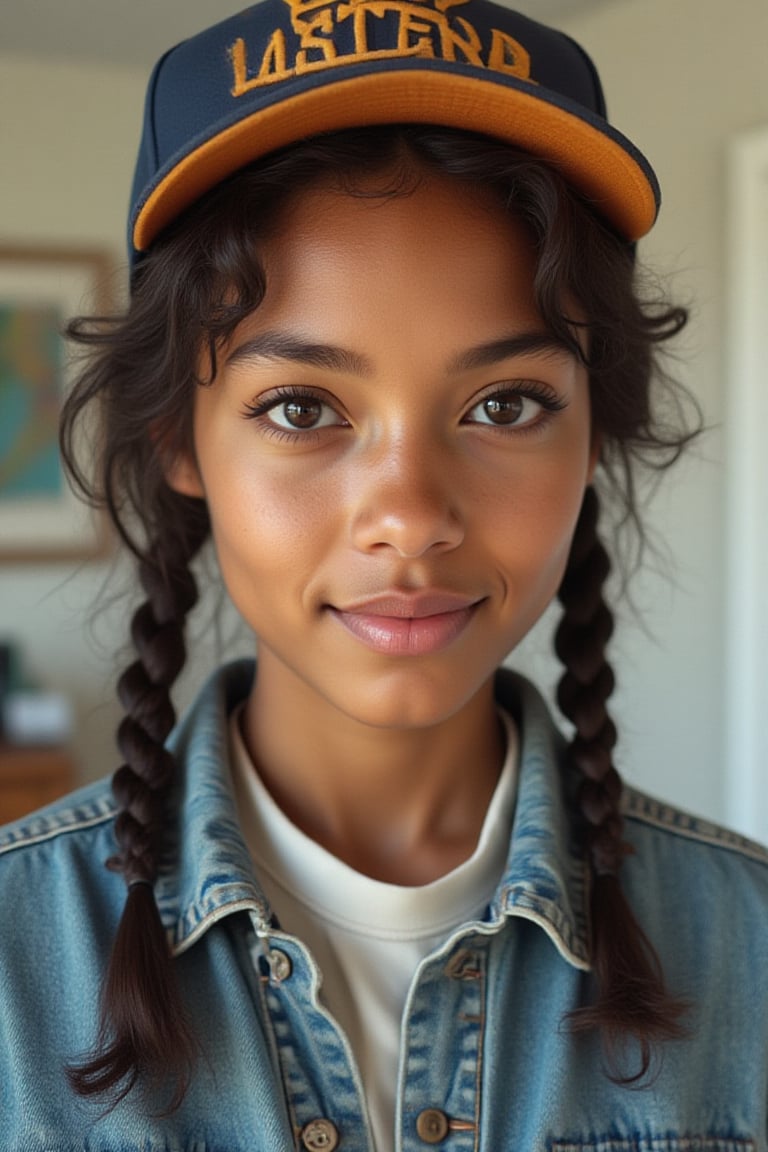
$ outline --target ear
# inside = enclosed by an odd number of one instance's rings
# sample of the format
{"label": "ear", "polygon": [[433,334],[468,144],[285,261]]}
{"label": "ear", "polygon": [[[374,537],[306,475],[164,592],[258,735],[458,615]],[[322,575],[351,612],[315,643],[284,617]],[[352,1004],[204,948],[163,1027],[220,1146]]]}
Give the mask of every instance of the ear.
{"label": "ear", "polygon": [[171,489],[181,495],[205,499],[205,492],[199,468],[193,454],[189,452],[178,452],[172,458],[163,460],[163,469],[166,482]]}
{"label": "ear", "polygon": [[169,427],[167,422],[156,421],[150,425],[149,435],[166,483],[172,490],[181,495],[205,499],[205,494],[201,475],[195,455],[194,447],[190,442],[182,446],[184,438]]}
{"label": "ear", "polygon": [[587,485],[591,484],[594,478],[595,471],[599,462],[602,445],[602,436],[593,430],[591,438],[588,462]]}

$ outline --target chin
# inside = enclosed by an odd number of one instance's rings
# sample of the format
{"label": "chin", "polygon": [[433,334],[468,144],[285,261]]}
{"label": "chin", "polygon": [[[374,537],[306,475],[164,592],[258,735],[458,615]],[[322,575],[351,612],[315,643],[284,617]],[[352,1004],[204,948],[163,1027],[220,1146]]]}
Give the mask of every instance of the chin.
{"label": "chin", "polygon": [[410,731],[433,728],[448,720],[462,710],[477,694],[487,681],[487,677],[475,684],[443,683],[412,673],[403,677],[391,676],[364,689],[359,685],[342,700],[334,702],[340,711],[359,723],[370,727],[395,731]]}

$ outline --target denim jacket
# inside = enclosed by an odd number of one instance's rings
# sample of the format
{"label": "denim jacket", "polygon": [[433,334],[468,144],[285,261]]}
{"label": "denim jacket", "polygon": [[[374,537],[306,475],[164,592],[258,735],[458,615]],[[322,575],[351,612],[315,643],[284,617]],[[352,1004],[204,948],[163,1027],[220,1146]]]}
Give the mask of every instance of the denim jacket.
{"label": "denim jacket", "polygon": [[[527,682],[502,672],[498,681],[499,700],[516,716],[522,733],[519,790],[507,868],[484,918],[465,925],[421,963],[412,983],[403,1019],[396,1147],[403,1152],[545,1152],[768,1152],[768,852],[723,830],[626,789],[627,837],[633,848],[621,874],[634,911],[661,957],[669,987],[690,1002],[687,1037],[666,1044],[647,1080],[633,1088],[608,1079],[598,1038],[572,1032],[564,1018],[586,995],[591,981],[588,942],[588,871],[571,835],[564,795],[574,784],[560,766],[564,745],[541,700]],[[0,1152],[362,1152],[372,1152],[364,1100],[348,1042],[318,997],[319,974],[303,943],[274,928],[238,828],[227,768],[227,712],[248,692],[253,666],[237,664],[216,674],[172,738],[182,769],[177,834],[156,890],[200,1054],[188,1093],[178,1111],[164,1116],[135,1090],[111,1111],[71,1094],[63,1070],[94,1041],[100,981],[124,899],[123,881],[102,866],[114,849],[110,784],[98,783],[0,831]],[[630,1049],[622,1057],[631,1076],[638,1055]]]}

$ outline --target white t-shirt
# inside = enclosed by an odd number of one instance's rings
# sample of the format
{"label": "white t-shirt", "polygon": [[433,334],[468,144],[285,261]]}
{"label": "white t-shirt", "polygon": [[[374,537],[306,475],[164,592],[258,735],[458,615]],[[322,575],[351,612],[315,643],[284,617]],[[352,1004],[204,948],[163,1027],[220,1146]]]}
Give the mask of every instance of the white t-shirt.
{"label": "white t-shirt", "polygon": [[310,950],[322,975],[321,999],[347,1035],[359,1068],[377,1152],[389,1152],[394,1146],[395,1107],[402,1015],[410,985],[419,963],[462,924],[482,917],[501,877],[508,851],[516,789],[517,733],[512,719],[500,712],[506,735],[506,756],[474,854],[454,870],[425,886],[409,887],[380,882],[353,870],[299,830],[273,801],[248,755],[240,731],[238,712],[230,720],[230,747],[235,793],[242,830],[265,894],[283,930],[299,938]]}

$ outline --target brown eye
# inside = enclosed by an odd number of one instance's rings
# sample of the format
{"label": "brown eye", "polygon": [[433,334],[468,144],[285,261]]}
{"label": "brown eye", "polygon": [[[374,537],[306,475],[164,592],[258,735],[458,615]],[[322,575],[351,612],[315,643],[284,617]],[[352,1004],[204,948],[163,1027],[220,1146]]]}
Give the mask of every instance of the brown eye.
{"label": "brown eye", "polygon": [[543,412],[555,410],[561,406],[553,397],[533,395],[529,392],[510,387],[501,389],[487,396],[472,407],[467,415],[466,420],[470,423],[501,428],[522,428],[536,423],[541,417]]}
{"label": "brown eye", "polygon": [[491,423],[502,425],[515,423],[519,420],[524,408],[524,398],[517,394],[504,394],[488,397],[482,404],[483,411]]}
{"label": "brown eye", "polygon": [[262,420],[267,424],[286,433],[295,433],[299,434],[333,426],[343,426],[346,422],[330,402],[309,392],[296,391],[292,394],[283,394],[266,398],[259,403],[247,407],[249,418]]}
{"label": "brown eye", "polygon": [[313,428],[321,419],[324,407],[321,402],[310,398],[304,399],[294,399],[284,403],[282,407],[282,413],[287,424],[298,429],[306,429]]}

